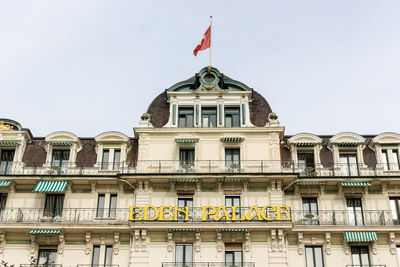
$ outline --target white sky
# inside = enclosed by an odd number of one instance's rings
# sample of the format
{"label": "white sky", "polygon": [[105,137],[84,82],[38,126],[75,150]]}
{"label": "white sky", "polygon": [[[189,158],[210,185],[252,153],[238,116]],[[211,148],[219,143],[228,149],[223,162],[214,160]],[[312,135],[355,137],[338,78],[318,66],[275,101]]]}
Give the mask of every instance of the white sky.
{"label": "white sky", "polygon": [[140,116],[158,94],[175,83],[188,78],[208,64],[208,52],[204,51],[194,58],[192,51],[209,24],[209,15],[214,15],[213,34],[213,65],[229,77],[241,81],[263,94],[280,118],[281,125],[286,126],[286,134],[309,132],[317,134],[335,134],[342,131],[352,131],[362,134],[377,134],[387,131],[400,132],[400,0],[310,0],[214,1],[162,0],[158,1],[88,0],[52,0],[46,1],[0,0],[0,116],[18,121],[25,127],[30,128],[34,136],[44,136],[58,130],[67,130],[83,137],[95,136],[105,131],[114,130],[133,136],[132,127],[137,126]]}

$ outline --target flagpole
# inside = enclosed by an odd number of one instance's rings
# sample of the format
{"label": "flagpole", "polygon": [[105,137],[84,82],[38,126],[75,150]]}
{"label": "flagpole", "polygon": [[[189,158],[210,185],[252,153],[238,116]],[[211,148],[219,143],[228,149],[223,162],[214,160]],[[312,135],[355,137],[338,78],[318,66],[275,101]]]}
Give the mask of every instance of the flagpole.
{"label": "flagpole", "polygon": [[213,17],[211,15],[210,18],[210,42],[209,57],[209,62],[208,73],[212,72],[211,71],[212,61],[212,21]]}

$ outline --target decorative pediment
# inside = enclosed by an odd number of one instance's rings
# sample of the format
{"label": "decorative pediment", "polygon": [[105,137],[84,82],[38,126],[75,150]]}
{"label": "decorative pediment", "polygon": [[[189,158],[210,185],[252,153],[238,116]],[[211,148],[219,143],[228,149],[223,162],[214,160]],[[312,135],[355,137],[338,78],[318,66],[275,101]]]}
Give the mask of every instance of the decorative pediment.
{"label": "decorative pediment", "polygon": [[373,143],[384,144],[400,144],[400,134],[390,132],[386,132],[381,134],[380,134],[374,138],[373,139]]}
{"label": "decorative pediment", "polygon": [[120,132],[114,131],[108,131],[110,132],[105,132],[95,137],[96,144],[97,143],[128,143],[130,139],[129,138],[129,137],[124,134]]}
{"label": "decorative pediment", "polygon": [[355,133],[349,132],[343,132],[337,134],[330,139],[330,142],[336,144],[344,146],[355,146],[359,144],[361,144],[365,142],[365,138]]}

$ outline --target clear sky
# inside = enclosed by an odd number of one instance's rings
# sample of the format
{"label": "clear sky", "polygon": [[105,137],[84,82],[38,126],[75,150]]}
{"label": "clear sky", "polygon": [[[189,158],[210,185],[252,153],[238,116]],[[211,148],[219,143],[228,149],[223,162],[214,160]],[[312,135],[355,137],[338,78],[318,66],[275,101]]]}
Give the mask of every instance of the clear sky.
{"label": "clear sky", "polygon": [[213,65],[225,74],[246,84],[263,94],[279,117],[281,124],[286,126],[286,134],[309,132],[317,134],[335,134],[342,131],[352,131],[362,134],[377,134],[387,131],[400,132],[400,0],[309,0],[215,1],[161,0],[157,1],[109,0],[50,0],[46,1],[0,0],[0,116],[16,120],[31,130],[34,136],[44,136],[58,130],[67,130],[83,137],[95,136],[105,131],[116,130],[132,136],[132,127],[136,127],[140,117],[158,94],[175,83],[188,78],[208,64],[208,52],[204,51],[194,58],[192,51],[209,24],[209,15],[213,15]]}

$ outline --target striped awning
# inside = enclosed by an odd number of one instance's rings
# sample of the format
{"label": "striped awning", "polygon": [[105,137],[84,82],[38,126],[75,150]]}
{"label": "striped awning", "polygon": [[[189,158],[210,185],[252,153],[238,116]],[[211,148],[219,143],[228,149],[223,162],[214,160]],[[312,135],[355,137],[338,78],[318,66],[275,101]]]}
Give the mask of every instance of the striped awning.
{"label": "striped awning", "polygon": [[220,228],[218,229],[217,230],[217,231],[222,232],[248,232],[251,230],[247,228]]}
{"label": "striped awning", "polygon": [[338,145],[340,147],[351,147],[356,146],[361,143],[359,142],[339,142]]}
{"label": "striped awning", "polygon": [[68,147],[72,145],[73,144],[69,141],[51,141],[49,142],[52,146],[67,147]]}
{"label": "striped awning", "polygon": [[4,181],[0,181],[0,187],[5,187],[10,185],[11,183],[11,181],[10,181],[2,180]]}
{"label": "striped awning", "polygon": [[200,180],[198,179],[173,179],[172,182],[176,182],[189,183],[200,182]]}
{"label": "striped awning", "polygon": [[222,137],[220,140],[223,142],[241,142],[245,139],[241,137]]}
{"label": "striped awning", "polygon": [[29,234],[59,234],[63,231],[61,230],[29,230]]}
{"label": "striped awning", "polygon": [[15,140],[1,140],[0,142],[0,146],[16,146],[20,144],[20,142]]}
{"label": "striped awning", "polygon": [[377,232],[345,232],[345,238],[346,242],[366,242],[375,241],[378,239]]}
{"label": "striped awning", "polygon": [[68,183],[67,181],[39,181],[34,190],[36,192],[64,192]]}
{"label": "striped awning", "polygon": [[316,143],[314,142],[299,142],[294,144],[298,147],[312,147],[316,145]]}
{"label": "striped awning", "polygon": [[340,184],[340,185],[345,186],[360,187],[368,186],[372,186],[372,184],[367,182],[343,182],[341,183]]}
{"label": "striped awning", "polygon": [[225,183],[232,182],[239,182],[244,183],[248,181],[247,179],[233,178],[223,178],[216,180],[219,182],[227,182]]}
{"label": "striped awning", "polygon": [[295,184],[303,186],[317,186],[323,185],[327,184],[324,182],[298,182]]}
{"label": "striped awning", "polygon": [[198,228],[170,228],[169,227],[168,232],[198,232],[201,230]]}
{"label": "striped awning", "polygon": [[176,143],[195,143],[199,141],[198,139],[175,139]]}

